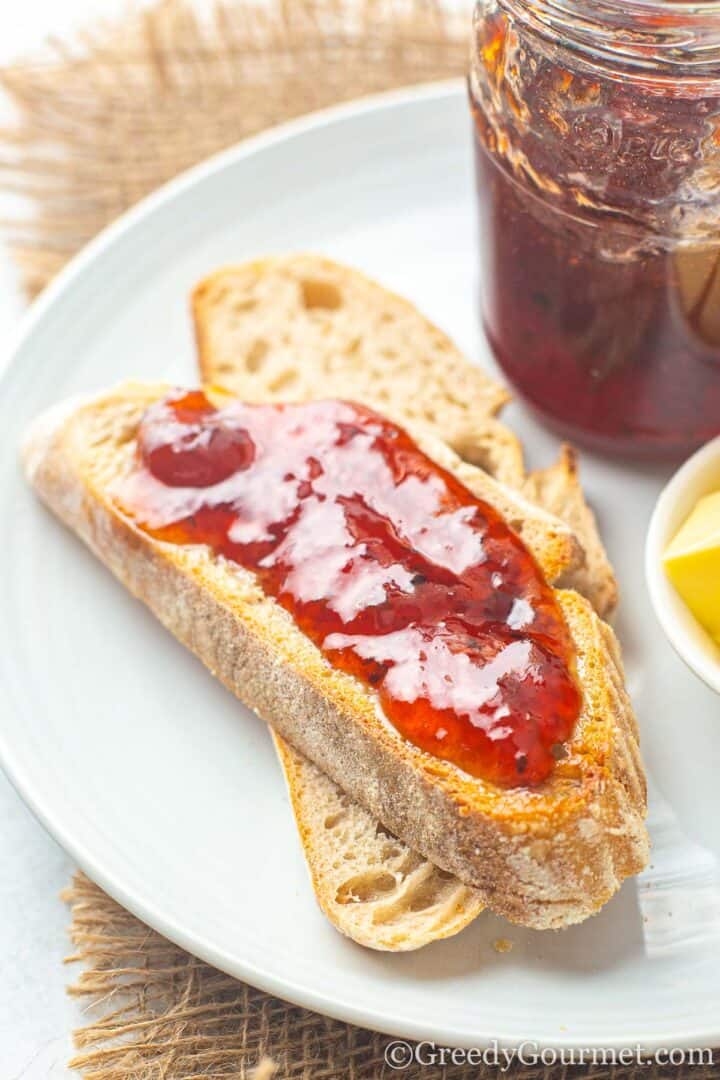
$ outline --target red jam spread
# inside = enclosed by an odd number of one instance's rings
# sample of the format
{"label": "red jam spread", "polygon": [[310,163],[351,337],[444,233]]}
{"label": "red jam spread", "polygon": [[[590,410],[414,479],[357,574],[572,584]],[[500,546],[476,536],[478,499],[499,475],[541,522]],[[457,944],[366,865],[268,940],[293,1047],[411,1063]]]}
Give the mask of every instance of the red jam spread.
{"label": "red jam spread", "polygon": [[184,544],[207,544],[218,555],[254,572],[265,593],[277,599],[335,667],[349,673],[377,692],[385,716],[407,740],[473,775],[501,785],[537,785],[549,775],[576,723],[581,698],[573,674],[573,648],[562,612],[529,551],[498,513],[425,455],[402,429],[361,405],[336,400],[287,405],[250,405],[235,401],[216,409],[200,391],[179,393],[150,407],[139,425],[137,466],[123,483],[117,497],[139,526],[161,540]]}
{"label": "red jam spread", "polygon": [[720,433],[720,247],[718,240],[720,165],[720,79],[705,91],[677,82],[592,70],[575,53],[510,19],[503,4],[476,25],[476,67],[472,88],[484,279],[483,316],[491,347],[504,372],[532,406],[564,434],[599,450],[659,457],[680,456]]}

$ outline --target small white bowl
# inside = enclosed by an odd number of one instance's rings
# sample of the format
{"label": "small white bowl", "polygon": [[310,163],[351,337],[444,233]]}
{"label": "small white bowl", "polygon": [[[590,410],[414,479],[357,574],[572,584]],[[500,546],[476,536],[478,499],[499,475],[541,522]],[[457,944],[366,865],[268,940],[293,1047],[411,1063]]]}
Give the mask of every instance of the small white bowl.
{"label": "small white bowl", "polygon": [[645,562],[646,579],[652,603],[658,619],[669,640],[679,655],[696,674],[714,690],[720,694],[720,648],[697,621],[674,588],[667,576],[662,561],[664,551],[699,499],[705,495],[720,489],[720,436],[695,453],[675,474],[661,493],[652,516],[646,541]]}

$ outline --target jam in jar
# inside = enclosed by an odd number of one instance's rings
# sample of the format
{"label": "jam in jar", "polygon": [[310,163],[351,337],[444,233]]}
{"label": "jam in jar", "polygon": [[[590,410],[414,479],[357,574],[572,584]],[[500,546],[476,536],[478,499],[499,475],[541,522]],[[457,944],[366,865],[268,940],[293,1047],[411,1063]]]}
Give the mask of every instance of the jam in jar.
{"label": "jam in jar", "polygon": [[689,451],[720,432],[720,2],[687,3],[674,0],[479,0],[475,10],[470,94],[474,120],[482,258],[482,312],[487,335],[498,362],[523,397],[558,430],[597,449],[668,458]]}
{"label": "jam in jar", "polygon": [[575,650],[557,598],[522,541],[495,510],[425,455],[403,430],[362,405],[334,400],[287,405],[248,405],[235,400],[217,409],[201,391],[180,392],[150,407],[138,427],[136,462],[115,493],[120,506],[140,527],[166,543],[207,545],[217,556],[253,572],[265,594],[275,598],[336,668],[351,674],[376,693],[385,717],[412,743],[474,775],[500,785],[536,786],[550,775],[577,721],[582,700],[575,676]]}

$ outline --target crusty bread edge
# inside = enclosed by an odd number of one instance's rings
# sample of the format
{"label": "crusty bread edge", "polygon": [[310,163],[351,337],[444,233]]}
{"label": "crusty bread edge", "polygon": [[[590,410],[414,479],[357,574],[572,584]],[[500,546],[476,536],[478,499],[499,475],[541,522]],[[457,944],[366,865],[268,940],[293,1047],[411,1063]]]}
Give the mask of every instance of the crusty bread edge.
{"label": "crusty bread edge", "polygon": [[[196,340],[199,367],[203,381],[210,382],[211,360],[204,329],[204,320],[199,316],[207,294],[222,277],[239,269],[264,273],[270,268],[275,269],[281,266],[294,267],[298,262],[309,263],[314,271],[327,272],[334,274],[341,272],[373,290],[382,290],[388,299],[422,321],[433,333],[446,340],[455,351],[454,344],[446,333],[417,309],[415,305],[404,296],[384,287],[367,275],[356,269],[341,264],[324,256],[305,252],[292,255],[268,256],[247,261],[241,264],[229,263],[216,268],[195,285],[190,296],[190,305]],[[495,383],[493,397],[488,410],[488,415],[493,418],[511,399],[511,393],[499,383]]]}
{"label": "crusty bread edge", "polygon": [[[568,521],[593,561],[581,566],[573,565],[562,577],[562,582],[586,595],[601,616],[615,605],[618,587],[598,535],[594,519],[584,500],[571,451],[566,447],[557,465],[526,477],[522,449],[515,435],[494,417],[505,402],[498,396],[488,413],[475,410],[471,424],[439,433],[460,457],[487,470],[496,478],[524,491],[535,506],[545,506],[539,493],[552,495],[550,509]],[[217,292],[229,279],[231,295],[235,287],[234,279],[237,272],[249,272],[261,279],[270,272],[302,277],[310,275],[352,288],[368,286],[401,306],[432,334],[444,336],[460,364],[468,363],[449,339],[406,299],[395,296],[351,267],[344,266],[321,256],[304,254],[266,257],[245,265],[220,268],[199,282],[190,298],[201,375],[206,383],[223,384],[227,371],[216,367],[210,332]],[[337,786],[273,732],[278,755],[286,779],[301,838],[303,851],[319,904],[337,928],[370,947],[398,948],[397,942],[390,945],[382,925],[373,929],[369,941],[367,923],[354,917],[353,906],[334,903],[334,891],[324,879],[324,858],[318,859],[317,845],[327,841],[306,820],[307,776],[317,775],[337,790]],[[456,932],[472,918],[466,909],[462,918],[431,934],[432,939]],[[242,386],[251,381],[242,350],[236,359]],[[400,415],[394,418],[408,426],[400,401]],[[465,887],[475,900],[474,891]]]}
{"label": "crusty bread edge", "polygon": [[[389,924],[382,919],[371,921],[357,919],[355,904],[339,904],[333,890],[327,883],[317,851],[317,836],[307,823],[304,811],[302,790],[305,774],[309,768],[318,773],[313,765],[295,751],[272,727],[271,733],[300,837],[300,845],[316,899],[321,910],[339,931],[364,947],[380,951],[398,952],[415,950],[435,941],[453,936],[461,931],[484,910],[484,905],[476,890],[456,879],[453,907],[430,921],[420,917],[422,913],[410,912],[413,923],[411,934],[397,923]],[[425,864],[436,872],[436,868],[426,860]],[[323,777],[328,782],[336,786],[329,778]]]}
{"label": "crusty bread edge", "polygon": [[[197,655],[222,682],[386,826],[433,862],[481,891],[489,907],[513,921],[538,928],[555,927],[582,920],[610,897],[624,877],[641,869],[648,855],[644,827],[644,785],[635,742],[632,713],[619,676],[597,691],[583,682],[593,724],[606,722],[608,708],[613,710],[612,745],[606,748],[607,758],[585,772],[571,799],[544,815],[542,801],[527,794],[527,814],[521,799],[497,799],[499,809],[507,802],[507,812],[488,814],[452,792],[446,774],[460,772],[404,743],[400,754],[397,738],[380,737],[357,719],[358,689],[331,695],[327,687],[353,679],[331,670],[320,653],[315,672],[294,663],[292,654],[280,655],[276,643],[265,636],[261,620],[253,625],[239,613],[214,579],[190,571],[182,549],[151,540],[86,484],[63,423],[52,432],[45,420],[26,442],[26,460],[31,481],[42,498],[79,535],[134,594],[144,600],[168,629]],[[576,593],[557,593],[573,631],[576,620],[591,628],[590,638],[580,650],[580,665],[589,665],[597,677],[608,664],[608,631]]]}

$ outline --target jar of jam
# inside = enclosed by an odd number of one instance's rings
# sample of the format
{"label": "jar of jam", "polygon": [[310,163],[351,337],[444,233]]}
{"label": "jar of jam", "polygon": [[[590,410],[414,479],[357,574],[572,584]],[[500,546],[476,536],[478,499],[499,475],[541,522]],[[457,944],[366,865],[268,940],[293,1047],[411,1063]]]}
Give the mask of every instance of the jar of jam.
{"label": "jar of jam", "polygon": [[475,132],[482,257],[482,311],[487,334],[498,362],[521,395],[558,430],[597,449],[665,458],[687,452],[720,432],[720,2],[672,0],[479,0],[475,10],[470,90]]}

